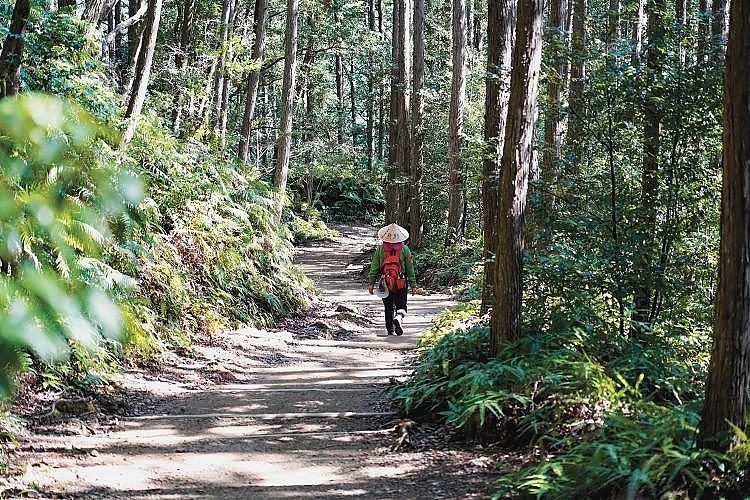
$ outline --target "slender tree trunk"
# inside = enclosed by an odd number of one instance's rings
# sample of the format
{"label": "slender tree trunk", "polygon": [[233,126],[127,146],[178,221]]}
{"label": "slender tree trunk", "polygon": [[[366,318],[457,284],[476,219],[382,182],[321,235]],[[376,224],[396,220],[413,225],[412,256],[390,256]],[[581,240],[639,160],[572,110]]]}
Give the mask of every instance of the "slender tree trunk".
{"label": "slender tree trunk", "polygon": [[697,50],[696,57],[698,63],[707,62],[710,44],[710,23],[708,15],[709,15],[709,4],[708,0],[699,0],[699,7],[698,32]]}
{"label": "slender tree trunk", "polygon": [[423,220],[424,198],[424,104],[422,94],[425,77],[424,59],[425,55],[425,0],[415,0],[413,15],[413,68],[411,102],[411,138],[411,196],[410,219],[410,247],[417,249],[423,247],[423,237],[424,227]]}
{"label": "slender tree trunk", "polygon": [[409,79],[406,57],[408,49],[407,43],[408,37],[407,0],[394,0],[393,5],[393,67],[391,84],[389,149],[388,160],[389,170],[386,203],[386,222],[396,222],[405,223],[407,208],[407,191],[404,177],[409,175],[410,138],[409,133],[409,115],[407,93]]}
{"label": "slender tree trunk", "polygon": [[714,49],[711,54],[720,62],[724,57],[724,47],[727,39],[728,29],[728,0],[712,0],[712,18],[711,29]]}
{"label": "slender tree trunk", "polygon": [[[182,16],[179,31],[179,38],[178,47],[175,53],[175,66],[181,78],[185,77],[184,73],[188,65],[189,57],[189,53],[191,49],[194,30],[196,0],[184,0]],[[172,114],[172,128],[174,135],[179,136],[182,118],[182,109],[184,105],[185,93],[183,84],[178,86],[175,92],[174,102],[174,106]]]}
{"label": "slender tree trunk", "polygon": [[23,58],[24,42],[23,33],[29,18],[31,7],[30,0],[16,0],[12,14],[9,30],[3,43],[2,52],[0,52],[0,98],[8,97],[17,95],[20,89],[20,69]]}
{"label": "slender tree trunk", "polygon": [[[568,139],[570,146],[571,153],[569,174],[573,185],[577,185],[582,163],[584,159],[584,131],[587,115],[584,94],[586,71],[585,55],[587,43],[587,32],[585,23],[587,12],[587,0],[573,0],[572,37],[571,51],[572,55],[569,104],[570,111]],[[578,197],[571,194],[570,198],[574,200]]]}
{"label": "slender tree trunk", "polygon": [[620,15],[621,5],[620,0],[609,0],[608,23],[608,46],[610,47],[621,37],[620,24]]}
{"label": "slender tree trunk", "polygon": [[550,56],[547,77],[547,111],[545,115],[545,133],[542,160],[542,175],[546,189],[544,197],[544,207],[547,218],[554,214],[555,201],[554,190],[560,172],[562,151],[563,115],[562,91],[567,81],[567,35],[568,4],[567,0],[552,0],[550,7],[550,13],[549,24],[546,36],[550,47],[561,47]]}
{"label": "slender tree trunk", "polygon": [[503,148],[500,198],[496,280],[494,288],[495,300],[491,315],[491,351],[497,355],[503,342],[519,338],[522,334],[521,318],[523,286],[522,278],[524,242],[524,225],[529,173],[534,161],[534,132],[536,124],[539,77],[541,63],[543,0],[520,0],[518,4],[517,28],[514,49],[507,123]]}
{"label": "slender tree trunk", "polygon": [[336,103],[337,143],[340,147],[344,142],[344,121],[344,101],[343,78],[343,68],[341,55],[337,52],[334,56],[334,67],[336,91]]}
{"label": "slender tree trunk", "polygon": [[444,242],[446,246],[453,245],[464,238],[466,224],[466,165],[462,158],[463,148],[462,141],[466,83],[465,73],[466,55],[466,43],[467,5],[466,0],[452,0],[452,7],[453,56],[452,65],[452,83],[449,113],[448,161],[449,167],[448,196],[448,208],[447,229]]}
{"label": "slender tree trunk", "polygon": [[[660,114],[656,104],[659,96],[653,95],[646,98],[644,104],[643,159],[640,206],[641,218],[639,228],[638,247],[636,251],[636,261],[634,265],[637,280],[634,295],[633,329],[631,327],[631,337],[637,336],[640,330],[649,328],[654,318],[651,305],[653,275],[652,270],[656,241],[656,207],[658,202],[660,137],[661,123]],[[663,64],[660,54],[665,42],[665,36],[662,17],[665,9],[664,0],[654,0],[650,5],[647,28],[648,41],[647,62],[648,73],[654,78],[658,78]]]}
{"label": "slender tree trunk", "polygon": [[643,42],[643,32],[644,20],[645,4],[646,0],[636,0],[636,8],[634,21],[632,25],[632,34],[633,46],[631,54],[631,66],[636,67],[640,66],[641,53]]}
{"label": "slender tree trunk", "polygon": [[226,70],[228,59],[230,25],[234,1],[232,0],[223,0],[221,24],[220,28],[218,53],[212,88],[212,98],[211,105],[207,110],[206,115],[207,123],[212,124],[213,135],[221,140],[221,134],[222,106],[224,102],[224,82],[226,75]]}
{"label": "slender tree trunk", "polygon": [[482,163],[483,167],[482,195],[483,209],[483,265],[482,312],[486,314],[494,300],[494,287],[496,279],[496,252],[499,245],[498,234],[500,222],[499,190],[501,174],[500,167],[509,96],[511,59],[515,30],[517,0],[502,0],[488,3],[487,46],[487,68],[484,122],[484,133],[485,149]]}
{"label": "slender tree trunk", "polygon": [[285,60],[282,93],[282,105],[280,118],[279,133],[276,147],[277,151],[276,162],[274,170],[274,184],[281,196],[278,208],[278,216],[279,222],[282,214],[287,183],[291,151],[291,140],[294,98],[294,90],[296,86],[297,27],[299,7],[299,0],[287,0],[287,17],[285,41]]}
{"label": "slender tree trunk", "polygon": [[698,438],[700,446],[725,451],[737,441],[731,426],[747,431],[748,393],[750,389],[750,191],[750,144],[747,140],[750,135],[750,74],[746,68],[750,55],[750,3],[736,0],[731,3],[730,26],[725,67],[723,147],[723,174],[719,279],[715,312],[714,335],[705,400]]}
{"label": "slender tree trunk", "polygon": [[99,23],[105,8],[105,0],[86,0],[85,8],[82,15],[82,19],[91,23],[95,25]]}
{"label": "slender tree trunk", "polygon": [[162,0],[150,0],[141,50],[136,64],[135,75],[125,117],[129,119],[127,127],[123,136],[123,144],[127,144],[133,137],[137,123],[143,107],[147,91],[160,21],[162,6]]}
{"label": "slender tree trunk", "polygon": [[250,134],[252,123],[254,117],[259,83],[263,60],[265,53],[265,43],[268,18],[269,0],[255,0],[255,4],[253,26],[254,37],[251,57],[255,64],[248,76],[245,91],[245,104],[242,121],[240,136],[238,157],[243,164],[247,164],[250,139]]}

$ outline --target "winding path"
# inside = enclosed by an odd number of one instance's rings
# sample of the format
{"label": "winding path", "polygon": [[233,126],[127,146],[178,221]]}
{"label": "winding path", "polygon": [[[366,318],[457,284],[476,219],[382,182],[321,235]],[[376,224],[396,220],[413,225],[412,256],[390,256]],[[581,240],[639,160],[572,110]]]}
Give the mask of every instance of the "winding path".
{"label": "winding path", "polygon": [[332,243],[298,249],[298,263],[323,292],[323,301],[315,306],[319,316],[296,328],[332,328],[331,339],[306,337],[295,331],[263,331],[248,329],[225,333],[210,345],[200,346],[191,360],[176,360],[160,369],[158,376],[135,371],[126,374],[121,384],[147,401],[134,416],[68,416],[27,434],[11,459],[24,466],[24,475],[4,490],[5,497],[68,498],[149,499],[342,499],[463,499],[488,497],[491,474],[480,451],[408,446],[393,452],[396,436],[391,432],[395,416],[382,394],[389,380],[406,376],[420,332],[428,327],[436,314],[451,303],[446,295],[410,296],[408,321],[403,337],[385,336],[380,301],[368,294],[360,273],[363,248],[375,244],[373,228],[341,227],[342,236]]}

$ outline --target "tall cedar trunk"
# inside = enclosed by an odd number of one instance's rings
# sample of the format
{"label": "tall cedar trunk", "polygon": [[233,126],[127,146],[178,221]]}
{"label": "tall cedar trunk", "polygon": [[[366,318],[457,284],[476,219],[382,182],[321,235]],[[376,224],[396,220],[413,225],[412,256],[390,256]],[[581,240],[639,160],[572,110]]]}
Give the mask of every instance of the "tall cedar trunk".
{"label": "tall cedar trunk", "polygon": [[707,61],[710,43],[710,23],[708,15],[709,13],[709,0],[699,0],[698,34],[696,58],[696,62],[700,64]]}
{"label": "tall cedar trunk", "polygon": [[635,11],[635,18],[632,24],[632,41],[631,64],[634,67],[639,66],[640,62],[643,39],[644,7],[646,0],[636,0]]}
{"label": "tall cedar trunk", "polygon": [[415,0],[413,15],[413,65],[411,104],[411,158],[410,163],[411,167],[410,234],[410,247],[420,249],[423,245],[423,238],[424,226],[423,221],[424,199],[424,114],[423,90],[425,75],[424,59],[425,53],[425,0]]}
{"label": "tall cedar trunk", "polygon": [[206,118],[207,122],[212,124],[212,128],[215,135],[220,138],[221,136],[221,123],[222,105],[224,101],[224,79],[227,71],[228,49],[228,42],[229,38],[231,14],[233,7],[233,0],[223,0],[222,13],[220,28],[218,53],[215,72],[213,80],[212,103],[211,107],[207,109]]}
{"label": "tall cedar trunk", "polygon": [[105,8],[105,0],[86,0],[84,10],[82,14],[82,19],[91,23],[95,25],[99,23]]}
{"label": "tall cedar trunk", "polygon": [[134,79],[129,101],[125,115],[129,120],[122,142],[126,145],[133,137],[138,118],[140,116],[145,99],[148,86],[159,26],[162,7],[162,0],[150,0],[146,20],[146,24],[141,47],[136,65]]}
{"label": "tall cedar trunk", "polygon": [[[569,104],[570,110],[568,139],[571,151],[570,168],[570,180],[573,186],[579,185],[577,178],[580,172],[584,156],[584,131],[586,119],[586,104],[584,100],[584,86],[586,75],[586,67],[585,56],[587,33],[585,24],[587,11],[587,0],[573,0],[572,37],[571,50],[572,56]],[[571,193],[568,197],[575,199],[575,195]]]}
{"label": "tall cedar trunk", "polygon": [[545,213],[548,217],[553,214],[555,201],[554,188],[558,178],[561,162],[562,145],[563,113],[562,90],[567,80],[567,63],[568,59],[566,38],[568,14],[568,0],[552,0],[550,7],[549,27],[546,35],[549,47],[560,47],[550,57],[546,82],[548,107],[545,116],[545,129],[544,146],[542,160],[542,175],[546,188],[544,196]]}
{"label": "tall cedar trunk", "polygon": [[747,427],[748,393],[750,389],[750,190],[750,144],[747,140],[750,135],[750,73],[745,69],[750,56],[750,3],[734,0],[731,4],[730,26],[725,69],[723,134],[723,174],[719,279],[715,312],[714,337],[704,407],[699,429],[699,445],[723,451],[734,442],[731,424],[744,431]]}
{"label": "tall cedar trunk", "polygon": [[495,300],[491,315],[491,352],[498,355],[503,342],[519,338],[522,334],[521,323],[523,280],[524,223],[529,174],[534,160],[533,146],[537,114],[539,75],[541,63],[543,0],[520,0],[518,4],[516,39],[514,46],[509,105],[501,165],[502,173],[500,196],[496,279],[494,288]]}
{"label": "tall cedar trunk", "polygon": [[221,86],[222,87],[217,119],[216,127],[218,131],[220,147],[223,151],[226,145],[226,141],[228,114],[230,78],[228,67],[232,63],[233,57],[232,44],[229,43],[229,36],[234,30],[234,26],[236,11],[236,0],[230,0],[230,6],[227,29],[227,41],[225,42],[224,71],[222,71]]}
{"label": "tall cedar trunk", "polygon": [[711,54],[717,61],[721,61],[724,56],[723,48],[726,41],[728,29],[728,16],[727,12],[728,0],[713,0],[711,9],[712,11],[712,22],[711,26],[712,40],[712,49]]}
{"label": "tall cedar trunk", "polygon": [[250,134],[252,123],[254,117],[261,71],[265,51],[266,31],[268,19],[269,0],[255,0],[253,27],[254,38],[251,57],[257,66],[251,70],[248,76],[245,91],[245,103],[241,128],[238,156],[243,164],[247,164],[250,141]]}
{"label": "tall cedar trunk", "polygon": [[[631,336],[636,336],[641,329],[648,328],[654,318],[652,303],[652,270],[656,241],[656,206],[658,202],[660,135],[661,123],[659,112],[656,105],[659,95],[646,96],[644,106],[643,155],[640,207],[641,216],[637,230],[638,238],[634,268],[637,280],[634,295],[633,328],[631,328]],[[661,71],[662,65],[660,54],[664,44],[664,30],[662,16],[665,8],[664,0],[653,0],[648,13],[647,32],[648,47],[647,54],[647,63],[648,73],[657,79]]]}
{"label": "tall cedar trunk", "polygon": [[358,129],[356,121],[358,115],[356,103],[356,87],[354,58],[353,57],[349,59],[349,73],[348,77],[349,87],[350,117],[350,124],[352,144],[357,144],[357,131]]}
{"label": "tall cedar trunk", "polygon": [[[675,18],[676,24],[681,33],[685,33],[689,26],[688,14],[689,0],[675,0]],[[680,69],[684,66],[686,62],[687,51],[684,43],[680,43],[679,48],[679,57]]]}
{"label": "tall cedar trunk", "polygon": [[608,46],[611,47],[620,37],[620,16],[621,4],[620,0],[609,0],[608,23]]}
{"label": "tall cedar trunk", "polygon": [[453,42],[451,98],[449,112],[448,163],[449,168],[448,191],[448,208],[447,229],[445,237],[445,245],[450,246],[461,240],[465,236],[466,194],[466,166],[462,156],[463,149],[462,142],[466,86],[465,69],[467,10],[466,0],[452,0],[452,38]]}
{"label": "tall cedar trunk", "polygon": [[498,237],[498,227],[500,223],[499,207],[500,165],[507,114],[510,81],[509,80],[513,42],[515,33],[516,10],[517,0],[500,0],[488,3],[487,46],[487,69],[484,119],[484,132],[485,150],[483,161],[482,201],[483,205],[483,269],[482,312],[486,314],[494,300],[494,286],[496,279],[496,250],[499,244]]}
{"label": "tall cedar trunk", "polygon": [[274,167],[274,185],[280,193],[281,197],[277,211],[279,221],[283,210],[283,199],[286,190],[291,150],[291,140],[296,70],[297,38],[297,26],[299,6],[299,0],[287,0],[287,16],[285,42],[285,60],[282,93],[281,100],[282,104],[280,117],[279,136],[276,145],[276,163]]}
{"label": "tall cedar trunk", "polygon": [[0,98],[17,95],[20,89],[20,69],[23,55],[24,43],[23,33],[30,13],[31,5],[30,0],[16,0],[12,15],[8,33],[5,38],[0,56]]}
{"label": "tall cedar trunk", "polygon": [[393,65],[391,84],[389,148],[388,159],[389,168],[386,203],[386,222],[398,222],[405,225],[407,209],[407,184],[404,180],[404,175],[409,175],[410,140],[409,135],[409,114],[407,96],[408,80],[408,71],[406,58],[408,25],[407,16],[407,0],[394,0],[393,5],[393,45],[392,49]]}
{"label": "tall cedar trunk", "polygon": [[[374,146],[375,106],[376,70],[377,66],[374,57],[369,57],[368,63],[367,84],[366,119],[366,133],[365,131],[366,151],[368,170],[372,170],[374,163]],[[372,35],[375,31],[375,4],[374,0],[368,0],[367,15],[367,26]]]}
{"label": "tall cedar trunk", "polygon": [[[182,16],[179,31],[178,47],[175,53],[175,66],[181,78],[186,78],[185,72],[189,61],[188,55],[191,50],[192,42],[194,31],[196,0],[184,0]],[[172,130],[175,135],[179,135],[182,118],[182,109],[184,105],[185,93],[183,85],[178,85],[174,98],[174,106],[172,114]]]}
{"label": "tall cedar trunk", "polygon": [[337,144],[341,146],[344,142],[344,128],[345,118],[344,111],[343,68],[341,55],[337,52],[334,56],[334,64],[336,93],[336,107],[337,139]]}

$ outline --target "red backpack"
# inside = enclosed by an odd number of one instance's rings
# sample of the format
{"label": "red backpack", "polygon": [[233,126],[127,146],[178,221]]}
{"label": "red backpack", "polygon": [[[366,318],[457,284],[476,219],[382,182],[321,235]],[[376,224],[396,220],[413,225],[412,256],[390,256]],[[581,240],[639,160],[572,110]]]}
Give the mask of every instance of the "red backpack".
{"label": "red backpack", "polygon": [[389,291],[401,290],[406,288],[406,279],[403,272],[400,260],[401,248],[397,250],[385,251],[385,258],[381,267],[382,275],[386,282],[387,287]]}

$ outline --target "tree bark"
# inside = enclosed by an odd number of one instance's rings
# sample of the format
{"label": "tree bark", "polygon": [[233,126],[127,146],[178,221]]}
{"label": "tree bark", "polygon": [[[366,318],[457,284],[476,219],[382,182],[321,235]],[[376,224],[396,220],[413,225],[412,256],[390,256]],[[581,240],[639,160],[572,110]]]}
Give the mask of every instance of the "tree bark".
{"label": "tree bark", "polygon": [[[190,48],[192,44],[194,29],[196,0],[184,0],[183,9],[179,30],[179,38],[178,45],[175,55],[175,67],[183,78],[188,64]],[[182,111],[185,93],[183,85],[179,85],[175,92],[173,109],[172,114],[172,129],[174,134],[178,137],[180,132],[182,119]]]}
{"label": "tree bark", "polygon": [[641,52],[643,41],[644,7],[646,0],[636,0],[636,7],[635,18],[632,24],[632,36],[633,46],[631,54],[631,65],[637,68],[640,64]]}
{"label": "tree bark", "polygon": [[501,168],[502,172],[500,195],[497,258],[497,271],[494,289],[495,299],[491,315],[491,351],[497,355],[503,342],[519,338],[522,334],[521,315],[522,310],[523,278],[524,225],[529,173],[534,161],[534,132],[536,124],[539,77],[541,63],[543,0],[519,0],[516,35],[513,53],[510,94]]}
{"label": "tree bark", "polygon": [[547,79],[547,111],[545,115],[545,133],[542,160],[542,176],[546,190],[544,197],[544,208],[547,217],[551,216],[554,212],[555,199],[554,188],[558,178],[561,164],[562,146],[563,112],[562,91],[567,81],[567,67],[568,56],[567,52],[568,12],[568,0],[553,0],[550,5],[549,24],[546,36],[550,47],[561,47],[550,55],[550,60]]}
{"label": "tree bark", "polygon": [[283,197],[285,196],[291,152],[291,139],[294,103],[294,95],[296,75],[297,30],[299,7],[299,0],[287,0],[287,13],[285,43],[285,60],[282,93],[281,99],[282,103],[280,118],[279,135],[277,142],[277,153],[274,171],[274,184],[281,197],[277,211],[278,220],[280,221],[284,204]]}
{"label": "tree bark", "polygon": [[421,248],[423,244],[424,225],[423,221],[424,199],[424,108],[422,93],[424,85],[425,73],[424,59],[425,55],[425,0],[415,0],[413,15],[413,65],[411,104],[411,155],[410,163],[411,169],[411,196],[410,219],[410,247],[416,249]]}
{"label": "tree bark", "polygon": [[393,5],[393,39],[392,55],[393,59],[392,68],[390,110],[388,165],[388,179],[386,201],[386,222],[397,222],[404,224],[406,219],[408,195],[405,179],[409,174],[410,139],[409,134],[409,115],[407,93],[409,80],[406,56],[408,49],[408,31],[407,0],[394,0]]}
{"label": "tree bark", "polygon": [[8,34],[5,38],[0,56],[0,98],[18,95],[20,88],[20,69],[23,57],[24,41],[23,33],[27,23],[31,8],[30,0],[16,0],[12,14]]}
{"label": "tree bark", "polygon": [[448,163],[449,168],[448,191],[448,208],[447,229],[444,242],[446,246],[453,245],[464,238],[466,224],[465,218],[466,212],[466,167],[462,157],[463,149],[462,139],[466,86],[465,70],[466,46],[467,5],[466,0],[452,0],[452,39],[453,43],[451,100],[449,110]]}
{"label": "tree bark", "polygon": [[516,10],[517,0],[503,0],[488,3],[487,46],[487,68],[484,121],[484,135],[485,147],[483,159],[482,201],[483,205],[483,266],[482,313],[487,313],[494,301],[494,287],[496,279],[496,253],[499,243],[497,236],[500,222],[499,208],[500,164],[503,147],[510,84],[509,80],[512,51],[515,33]]}
{"label": "tree bark", "polygon": [[[637,281],[634,296],[633,328],[629,331],[634,338],[642,329],[648,329],[654,318],[652,303],[652,270],[656,241],[656,210],[659,192],[659,163],[661,127],[660,114],[656,104],[659,96],[652,95],[645,98],[644,106],[643,153],[643,161],[641,185],[640,211],[641,215],[637,231],[639,235],[634,266]],[[662,59],[660,55],[665,42],[665,36],[662,16],[665,8],[664,0],[656,0],[651,3],[648,15],[647,34],[648,43],[647,58],[648,73],[657,79],[662,69]]]}
{"label": "tree bark", "polygon": [[714,335],[705,400],[699,431],[699,446],[726,451],[736,441],[731,424],[744,431],[747,427],[748,393],[750,389],[750,191],[750,145],[747,140],[750,135],[750,97],[747,91],[750,86],[750,73],[745,69],[750,56],[750,4],[734,0],[731,4],[730,26],[725,67],[723,138],[723,174],[719,279],[715,313]]}
{"label": "tree bark", "polygon": [[[571,152],[569,176],[573,186],[577,184],[577,178],[581,170],[581,164],[584,159],[584,129],[587,113],[584,98],[584,86],[586,75],[586,67],[585,54],[587,43],[587,32],[585,23],[587,12],[587,0],[573,0],[572,36],[571,51],[572,55],[569,104],[570,110],[568,140]],[[570,194],[570,198],[575,200],[577,196]]]}
{"label": "tree bark", "polygon": [[129,101],[126,112],[125,117],[129,119],[127,127],[123,136],[123,144],[127,144],[132,138],[146,97],[159,26],[162,7],[162,0],[150,0],[145,29],[143,36],[142,47],[136,64],[135,75]]}
{"label": "tree bark", "polygon": [[269,0],[255,0],[253,27],[254,38],[251,57],[256,66],[250,72],[248,76],[245,91],[245,102],[240,135],[238,157],[243,164],[247,164],[252,123],[254,117],[261,71],[265,50],[266,33],[268,18]]}

